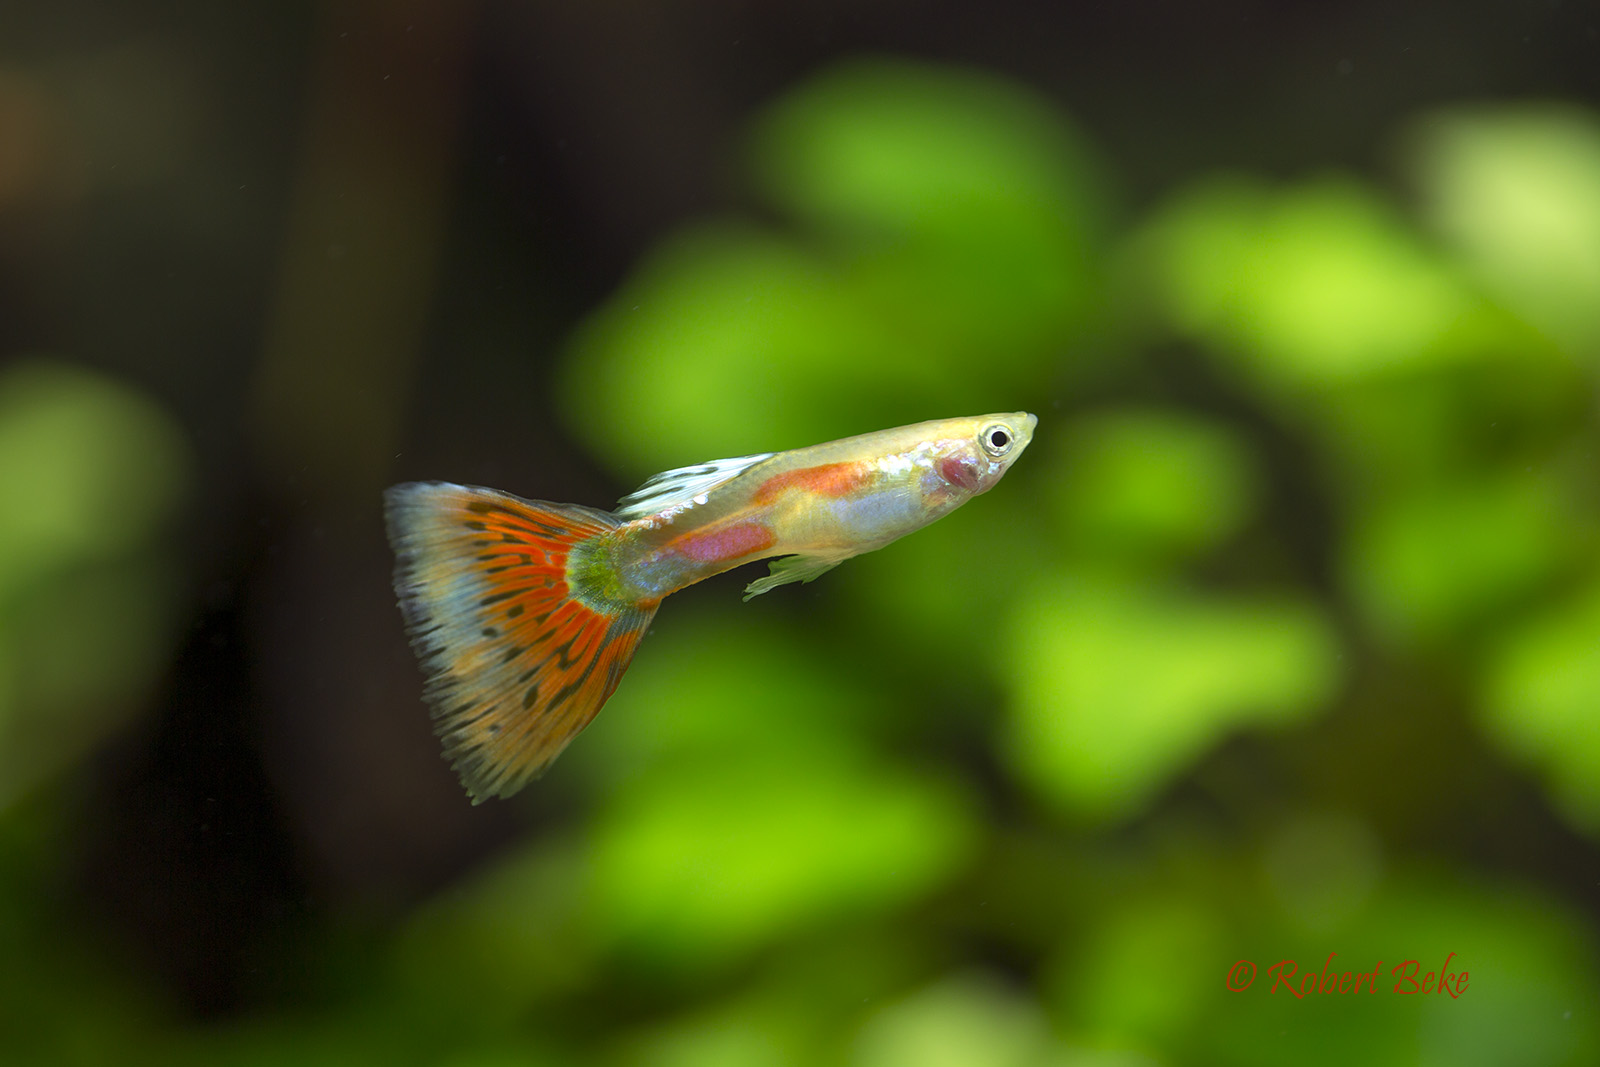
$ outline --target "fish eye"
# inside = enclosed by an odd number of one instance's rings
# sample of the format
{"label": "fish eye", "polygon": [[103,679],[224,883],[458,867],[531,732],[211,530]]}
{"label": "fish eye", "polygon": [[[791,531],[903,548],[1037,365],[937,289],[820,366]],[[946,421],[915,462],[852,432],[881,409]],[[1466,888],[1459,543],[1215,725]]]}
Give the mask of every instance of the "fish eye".
{"label": "fish eye", "polygon": [[985,451],[995,458],[1003,457],[1010,449],[1013,441],[1012,436],[1005,427],[997,425],[985,428],[979,437]]}

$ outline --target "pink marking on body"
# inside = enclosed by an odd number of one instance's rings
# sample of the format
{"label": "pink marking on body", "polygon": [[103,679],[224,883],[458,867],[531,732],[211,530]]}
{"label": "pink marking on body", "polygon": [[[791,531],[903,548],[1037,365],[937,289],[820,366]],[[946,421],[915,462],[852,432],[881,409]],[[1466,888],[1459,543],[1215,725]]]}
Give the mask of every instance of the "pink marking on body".
{"label": "pink marking on body", "polygon": [[669,548],[696,562],[711,563],[729,560],[771,547],[777,539],[771,530],[757,522],[744,522],[707,531],[687,533],[670,543]]}
{"label": "pink marking on body", "polygon": [[771,503],[786,489],[795,488],[829,497],[842,497],[862,487],[869,478],[871,467],[866,463],[850,461],[793,470],[769,478],[754,491],[753,502],[759,505]]}

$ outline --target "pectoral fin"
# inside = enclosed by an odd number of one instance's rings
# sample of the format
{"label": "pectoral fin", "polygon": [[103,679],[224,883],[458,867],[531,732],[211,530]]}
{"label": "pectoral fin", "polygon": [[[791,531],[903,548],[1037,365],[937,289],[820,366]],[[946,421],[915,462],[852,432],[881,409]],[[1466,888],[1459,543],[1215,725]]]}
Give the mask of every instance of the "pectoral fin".
{"label": "pectoral fin", "polygon": [[772,561],[769,567],[770,573],[765,577],[752,582],[746,587],[744,600],[747,601],[776,587],[793,582],[809,582],[835,567],[849,556],[827,557],[792,555]]}

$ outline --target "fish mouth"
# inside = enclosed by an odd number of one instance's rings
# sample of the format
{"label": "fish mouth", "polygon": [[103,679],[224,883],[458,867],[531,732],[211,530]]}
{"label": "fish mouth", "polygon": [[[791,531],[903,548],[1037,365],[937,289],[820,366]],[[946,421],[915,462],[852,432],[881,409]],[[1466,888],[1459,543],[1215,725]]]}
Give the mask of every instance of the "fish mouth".
{"label": "fish mouth", "polygon": [[1011,424],[1015,443],[1010,456],[1014,458],[1026,449],[1032,438],[1037,422],[1037,417],[1031,413],[1023,412],[1017,412],[1005,417],[1005,421]]}

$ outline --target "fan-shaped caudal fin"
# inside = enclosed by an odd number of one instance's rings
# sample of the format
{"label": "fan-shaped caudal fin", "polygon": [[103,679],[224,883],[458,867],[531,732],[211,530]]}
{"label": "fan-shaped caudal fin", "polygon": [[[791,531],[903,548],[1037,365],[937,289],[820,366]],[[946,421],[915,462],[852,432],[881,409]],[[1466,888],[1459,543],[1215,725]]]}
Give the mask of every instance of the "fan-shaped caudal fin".
{"label": "fan-shaped caudal fin", "polygon": [[547,768],[608,699],[627,667],[657,605],[623,603],[590,586],[604,582],[601,562],[585,552],[577,579],[569,573],[568,554],[619,525],[611,515],[583,507],[529,501],[487,489],[440,483],[409,483],[386,492],[387,531],[398,558],[394,582],[412,643],[428,677],[424,693],[446,752],[475,803],[489,796],[509,796]]}

